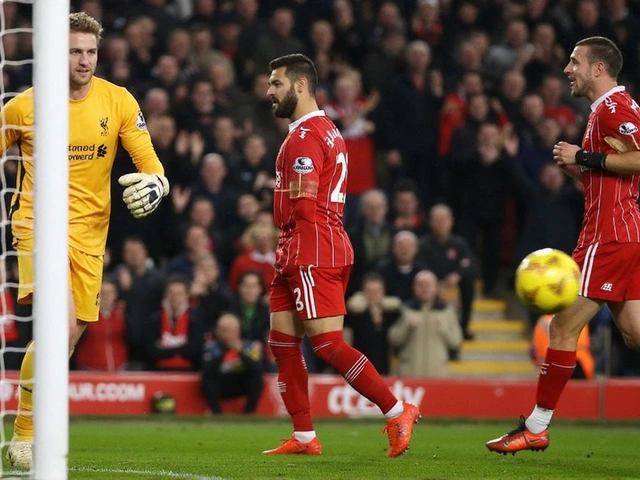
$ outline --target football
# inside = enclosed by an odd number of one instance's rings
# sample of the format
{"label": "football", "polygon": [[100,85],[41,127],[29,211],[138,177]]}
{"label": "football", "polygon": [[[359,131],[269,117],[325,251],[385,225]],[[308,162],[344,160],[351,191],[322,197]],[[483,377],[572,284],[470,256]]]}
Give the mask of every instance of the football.
{"label": "football", "polygon": [[568,255],[562,251],[550,248],[544,248],[531,253],[524,258],[516,270],[515,283],[516,294],[522,303],[534,312],[542,314],[552,314],[563,310],[572,304],[577,299],[580,283],[580,270],[576,262]]}

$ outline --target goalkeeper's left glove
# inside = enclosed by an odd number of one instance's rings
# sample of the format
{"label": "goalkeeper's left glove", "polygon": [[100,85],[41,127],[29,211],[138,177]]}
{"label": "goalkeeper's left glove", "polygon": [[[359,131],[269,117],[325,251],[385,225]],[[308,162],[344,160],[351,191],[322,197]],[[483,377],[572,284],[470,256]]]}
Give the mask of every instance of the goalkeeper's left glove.
{"label": "goalkeeper's left glove", "polygon": [[133,217],[138,218],[144,217],[156,210],[163,197],[169,193],[170,188],[167,178],[159,174],[131,173],[121,176],[118,180],[119,184],[127,188],[123,191],[123,200]]}

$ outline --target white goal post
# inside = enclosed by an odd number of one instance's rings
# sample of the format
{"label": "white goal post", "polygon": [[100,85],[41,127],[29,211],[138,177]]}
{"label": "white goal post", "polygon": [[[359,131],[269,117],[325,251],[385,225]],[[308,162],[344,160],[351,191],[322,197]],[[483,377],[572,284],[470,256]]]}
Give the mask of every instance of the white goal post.
{"label": "white goal post", "polygon": [[34,198],[35,281],[34,292],[34,336],[35,342],[34,387],[34,476],[35,480],[66,480],[68,476],[69,423],[68,368],[68,215],[68,197],[69,63],[69,22],[70,0],[35,0],[33,16],[34,64],[34,107],[35,111],[34,148],[35,187]]}

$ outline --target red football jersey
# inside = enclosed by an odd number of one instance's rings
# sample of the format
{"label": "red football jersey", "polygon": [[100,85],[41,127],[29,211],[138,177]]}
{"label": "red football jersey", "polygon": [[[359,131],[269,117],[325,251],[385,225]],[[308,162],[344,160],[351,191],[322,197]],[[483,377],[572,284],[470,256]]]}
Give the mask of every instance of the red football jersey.
{"label": "red football jersey", "polygon": [[[585,208],[581,232],[577,246],[582,247],[598,243],[640,243],[640,211],[637,204],[640,176],[636,175],[621,175],[598,170],[582,168],[585,200]],[[607,141],[622,142],[627,150],[640,150],[640,107],[625,90],[624,86],[617,86],[594,102],[591,107],[591,111],[581,147],[589,151],[613,154],[617,152]]]}
{"label": "red football jersey", "polygon": [[[276,225],[280,230],[275,266],[279,270],[290,265],[314,265],[318,267],[339,267],[353,264],[353,249],[342,222],[346,192],[348,159],[345,142],[336,125],[320,110],[307,114],[290,125],[288,134],[281,147],[276,160],[276,183],[274,197],[274,217]],[[304,210],[304,221],[299,220]]]}

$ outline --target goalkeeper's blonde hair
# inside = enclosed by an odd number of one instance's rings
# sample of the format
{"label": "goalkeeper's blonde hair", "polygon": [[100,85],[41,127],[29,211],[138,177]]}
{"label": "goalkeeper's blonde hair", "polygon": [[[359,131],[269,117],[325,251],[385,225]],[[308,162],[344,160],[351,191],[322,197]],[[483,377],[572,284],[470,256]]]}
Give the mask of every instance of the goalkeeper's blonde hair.
{"label": "goalkeeper's blonde hair", "polygon": [[83,33],[87,33],[95,35],[99,46],[102,39],[103,31],[103,27],[96,19],[84,12],[78,12],[70,14],[70,32]]}

